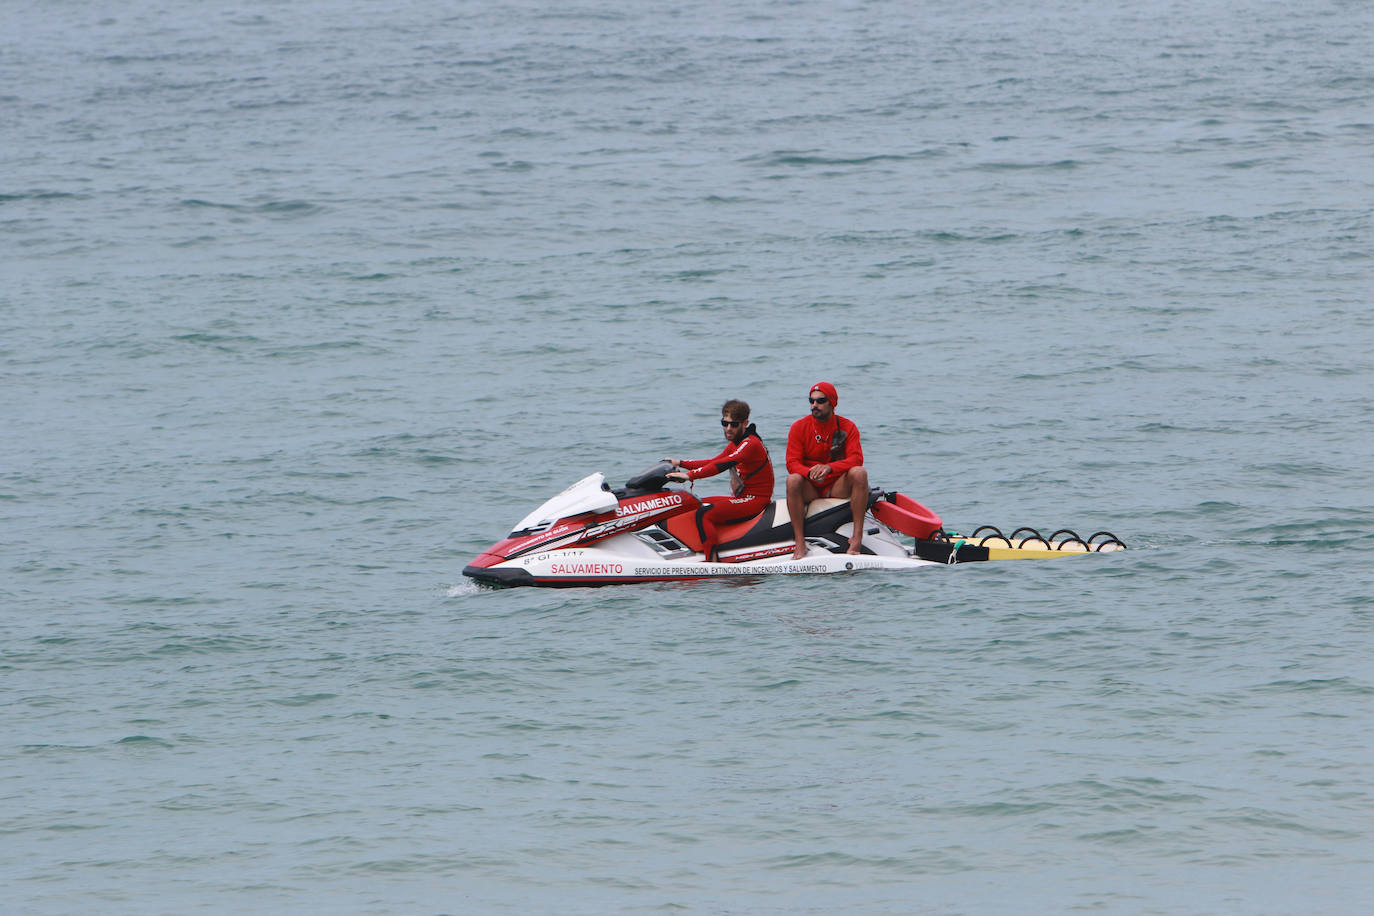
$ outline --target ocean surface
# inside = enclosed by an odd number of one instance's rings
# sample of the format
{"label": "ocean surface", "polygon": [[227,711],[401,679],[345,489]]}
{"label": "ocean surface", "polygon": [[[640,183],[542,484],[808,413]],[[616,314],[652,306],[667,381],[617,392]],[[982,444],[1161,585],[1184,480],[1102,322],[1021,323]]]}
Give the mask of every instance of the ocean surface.
{"label": "ocean surface", "polygon": [[[1363,914],[1374,894],[1374,10],[1365,0],[716,2],[269,0],[237,4],[8,0],[0,6],[0,905],[4,913]],[[1132,548],[1124,554],[847,576],[566,590],[479,590],[460,569],[542,500],[594,470],[618,483],[668,454],[714,455],[720,402],[744,397],[775,458],[817,379],[839,387],[839,412],[859,424],[873,483],[911,493],[964,533],[981,524],[1112,531]]]}

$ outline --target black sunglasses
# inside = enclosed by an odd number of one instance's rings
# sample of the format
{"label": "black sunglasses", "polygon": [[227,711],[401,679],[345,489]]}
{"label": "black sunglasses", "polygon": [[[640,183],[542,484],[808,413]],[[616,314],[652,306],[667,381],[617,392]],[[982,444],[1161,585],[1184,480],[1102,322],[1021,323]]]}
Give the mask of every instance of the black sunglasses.
{"label": "black sunglasses", "polygon": [[828,397],[821,397],[819,398],[807,398],[811,404],[824,404],[828,402]]}
{"label": "black sunglasses", "polygon": [[734,427],[741,426],[744,421],[739,421],[722,418],[720,422],[721,422],[722,427]]}

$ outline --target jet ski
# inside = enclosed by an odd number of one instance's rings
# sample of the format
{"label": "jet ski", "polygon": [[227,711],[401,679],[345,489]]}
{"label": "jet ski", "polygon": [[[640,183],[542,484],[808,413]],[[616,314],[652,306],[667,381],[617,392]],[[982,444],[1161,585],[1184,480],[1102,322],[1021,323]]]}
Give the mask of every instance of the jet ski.
{"label": "jet ski", "polygon": [[988,525],[966,538],[945,530],[939,516],[904,493],[871,489],[860,555],[847,553],[853,523],[849,499],[821,498],[809,503],[803,529],[808,551],[804,558],[795,560],[791,521],[785,499],[776,500],[756,517],[720,526],[716,560],[707,559],[700,516],[711,508],[688,489],[669,485],[667,474],[675,469],[665,461],[628,480],[624,487],[613,489],[599,471],[581,479],[528,514],[506,537],[483,552],[464,568],[463,574],[486,586],[584,587],[642,582],[856,572],[862,570],[908,570],[986,560],[1043,558],[1126,549],[1124,544],[1105,531],[1084,540],[1066,529],[1045,538],[1025,527],[1008,536]]}

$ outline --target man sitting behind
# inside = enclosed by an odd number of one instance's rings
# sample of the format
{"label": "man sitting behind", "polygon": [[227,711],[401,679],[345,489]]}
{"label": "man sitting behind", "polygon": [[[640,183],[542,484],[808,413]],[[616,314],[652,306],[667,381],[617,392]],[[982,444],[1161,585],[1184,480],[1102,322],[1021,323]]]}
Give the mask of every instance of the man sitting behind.
{"label": "man sitting behind", "polygon": [[786,452],[786,467],[789,473],[786,484],[786,497],[795,543],[793,559],[802,559],[809,552],[804,537],[805,510],[812,500],[824,497],[849,498],[853,522],[848,554],[861,553],[865,513],[868,507],[869,486],[861,448],[859,430],[853,422],[834,413],[837,396],[836,388],[829,382],[817,382],[809,391],[810,415],[799,419],[790,428]]}

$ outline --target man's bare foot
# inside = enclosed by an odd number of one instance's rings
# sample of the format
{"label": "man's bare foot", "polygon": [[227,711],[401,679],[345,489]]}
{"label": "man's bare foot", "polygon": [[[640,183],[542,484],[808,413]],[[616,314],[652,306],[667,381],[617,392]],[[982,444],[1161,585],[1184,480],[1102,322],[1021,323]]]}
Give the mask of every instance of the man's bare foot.
{"label": "man's bare foot", "polygon": [[809,551],[808,545],[804,544],[800,544],[795,546],[792,559],[797,560],[804,559],[807,555]]}

